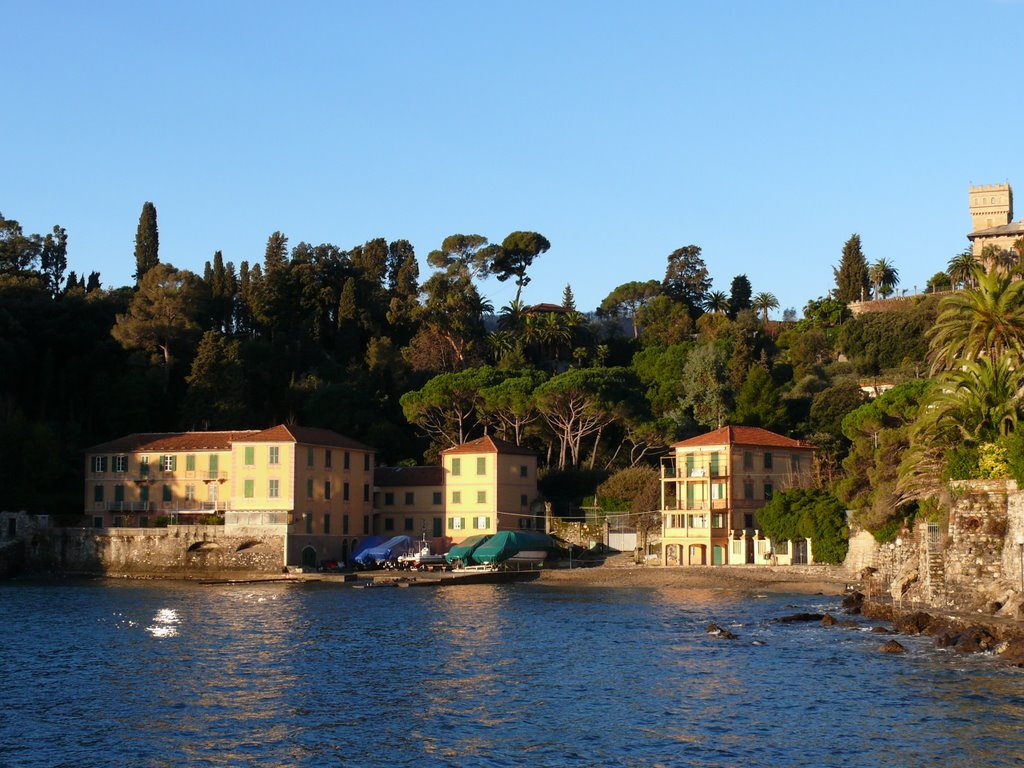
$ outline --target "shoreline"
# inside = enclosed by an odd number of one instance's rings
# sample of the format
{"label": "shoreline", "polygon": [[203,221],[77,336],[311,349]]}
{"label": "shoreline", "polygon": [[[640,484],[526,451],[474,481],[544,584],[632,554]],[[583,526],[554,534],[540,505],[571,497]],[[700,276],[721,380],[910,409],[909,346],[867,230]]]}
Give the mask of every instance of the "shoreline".
{"label": "shoreline", "polygon": [[543,569],[539,580],[540,584],[611,588],[685,588],[746,593],[787,593],[841,595],[847,592],[852,582],[847,573],[839,568],[816,566],[795,570],[790,566],[612,566],[605,565],[592,567]]}

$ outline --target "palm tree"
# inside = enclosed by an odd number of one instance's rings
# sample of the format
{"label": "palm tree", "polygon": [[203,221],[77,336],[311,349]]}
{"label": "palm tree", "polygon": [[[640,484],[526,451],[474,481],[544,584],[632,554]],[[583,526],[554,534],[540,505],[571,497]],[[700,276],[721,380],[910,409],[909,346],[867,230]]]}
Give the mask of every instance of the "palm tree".
{"label": "palm tree", "polygon": [[889,296],[899,281],[898,271],[890,262],[883,258],[878,260],[870,266],[868,274],[874,290],[874,298],[877,300],[883,296]]}
{"label": "palm tree", "polygon": [[724,314],[729,311],[730,305],[728,297],[726,293],[722,291],[713,291],[708,294],[703,303],[704,309],[708,312],[716,314]]}
{"label": "palm tree", "polygon": [[1007,355],[998,358],[984,357],[974,361],[963,361],[957,368],[944,372],[939,378],[933,395],[925,405],[925,429],[932,434],[947,434],[955,439],[977,443],[1007,435],[1016,428],[1024,394],[1024,373]]}
{"label": "palm tree", "polygon": [[1007,355],[1013,364],[1020,364],[1024,350],[1024,282],[994,271],[975,273],[978,286],[946,296],[939,304],[939,315],[930,333],[930,353],[933,373],[960,366],[963,361],[969,362],[987,356],[993,359]]}
{"label": "palm tree", "polygon": [[752,308],[763,313],[763,321],[766,325],[768,321],[768,314],[769,310],[776,309],[780,306],[778,301],[774,294],[767,292],[760,292],[753,296],[751,303]]}
{"label": "palm tree", "polygon": [[498,326],[501,330],[514,331],[520,330],[523,324],[524,314],[526,306],[520,299],[513,299],[509,304],[503,307],[500,311],[498,319]]}
{"label": "palm tree", "polygon": [[974,255],[971,248],[967,248],[962,252],[951,258],[947,265],[947,271],[954,286],[958,286],[962,288],[971,287],[976,284],[976,276],[982,266]]}

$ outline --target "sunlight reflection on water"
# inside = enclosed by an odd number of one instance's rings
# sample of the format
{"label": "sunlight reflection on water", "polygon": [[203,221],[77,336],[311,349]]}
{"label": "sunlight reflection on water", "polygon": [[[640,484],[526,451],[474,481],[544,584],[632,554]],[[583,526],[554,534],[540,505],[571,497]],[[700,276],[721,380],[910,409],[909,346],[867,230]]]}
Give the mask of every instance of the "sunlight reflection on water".
{"label": "sunlight reflection on water", "polygon": [[[934,650],[926,638],[905,638],[910,652],[901,658],[878,655],[879,637],[866,631],[776,624],[770,618],[799,611],[836,610],[834,598],[795,596],[746,598],[720,590],[579,589],[541,584],[464,586],[431,589],[365,590],[309,585],[216,586],[91,582],[59,584],[4,583],[0,590],[6,620],[0,624],[0,642],[11,661],[0,669],[6,716],[0,720],[0,765],[36,766],[319,765],[632,766],[831,765],[1012,765],[1024,747],[1017,725],[1024,717],[1024,676],[985,657],[960,657]],[[709,635],[704,628],[712,621],[737,633],[737,641]]]}

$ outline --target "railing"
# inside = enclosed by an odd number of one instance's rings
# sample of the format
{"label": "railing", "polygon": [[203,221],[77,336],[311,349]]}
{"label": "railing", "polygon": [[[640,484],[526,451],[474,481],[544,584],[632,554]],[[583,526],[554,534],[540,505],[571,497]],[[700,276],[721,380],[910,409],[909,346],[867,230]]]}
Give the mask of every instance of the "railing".
{"label": "railing", "polygon": [[105,510],[115,512],[143,512],[152,510],[152,502],[146,501],[115,501],[105,503]]}
{"label": "railing", "polygon": [[204,480],[218,480],[227,478],[227,472],[220,470],[209,470],[204,473]]}

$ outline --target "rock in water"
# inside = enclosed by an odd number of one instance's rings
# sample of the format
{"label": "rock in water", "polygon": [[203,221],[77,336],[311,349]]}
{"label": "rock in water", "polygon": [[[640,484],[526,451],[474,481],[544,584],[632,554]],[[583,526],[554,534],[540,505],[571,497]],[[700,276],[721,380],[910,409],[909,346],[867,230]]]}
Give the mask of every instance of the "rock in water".
{"label": "rock in water", "polygon": [[879,648],[880,652],[885,653],[905,653],[907,649],[901,644],[895,640],[889,640]]}
{"label": "rock in water", "polygon": [[836,625],[836,620],[830,614],[826,613],[820,622],[822,626],[830,627]]}

